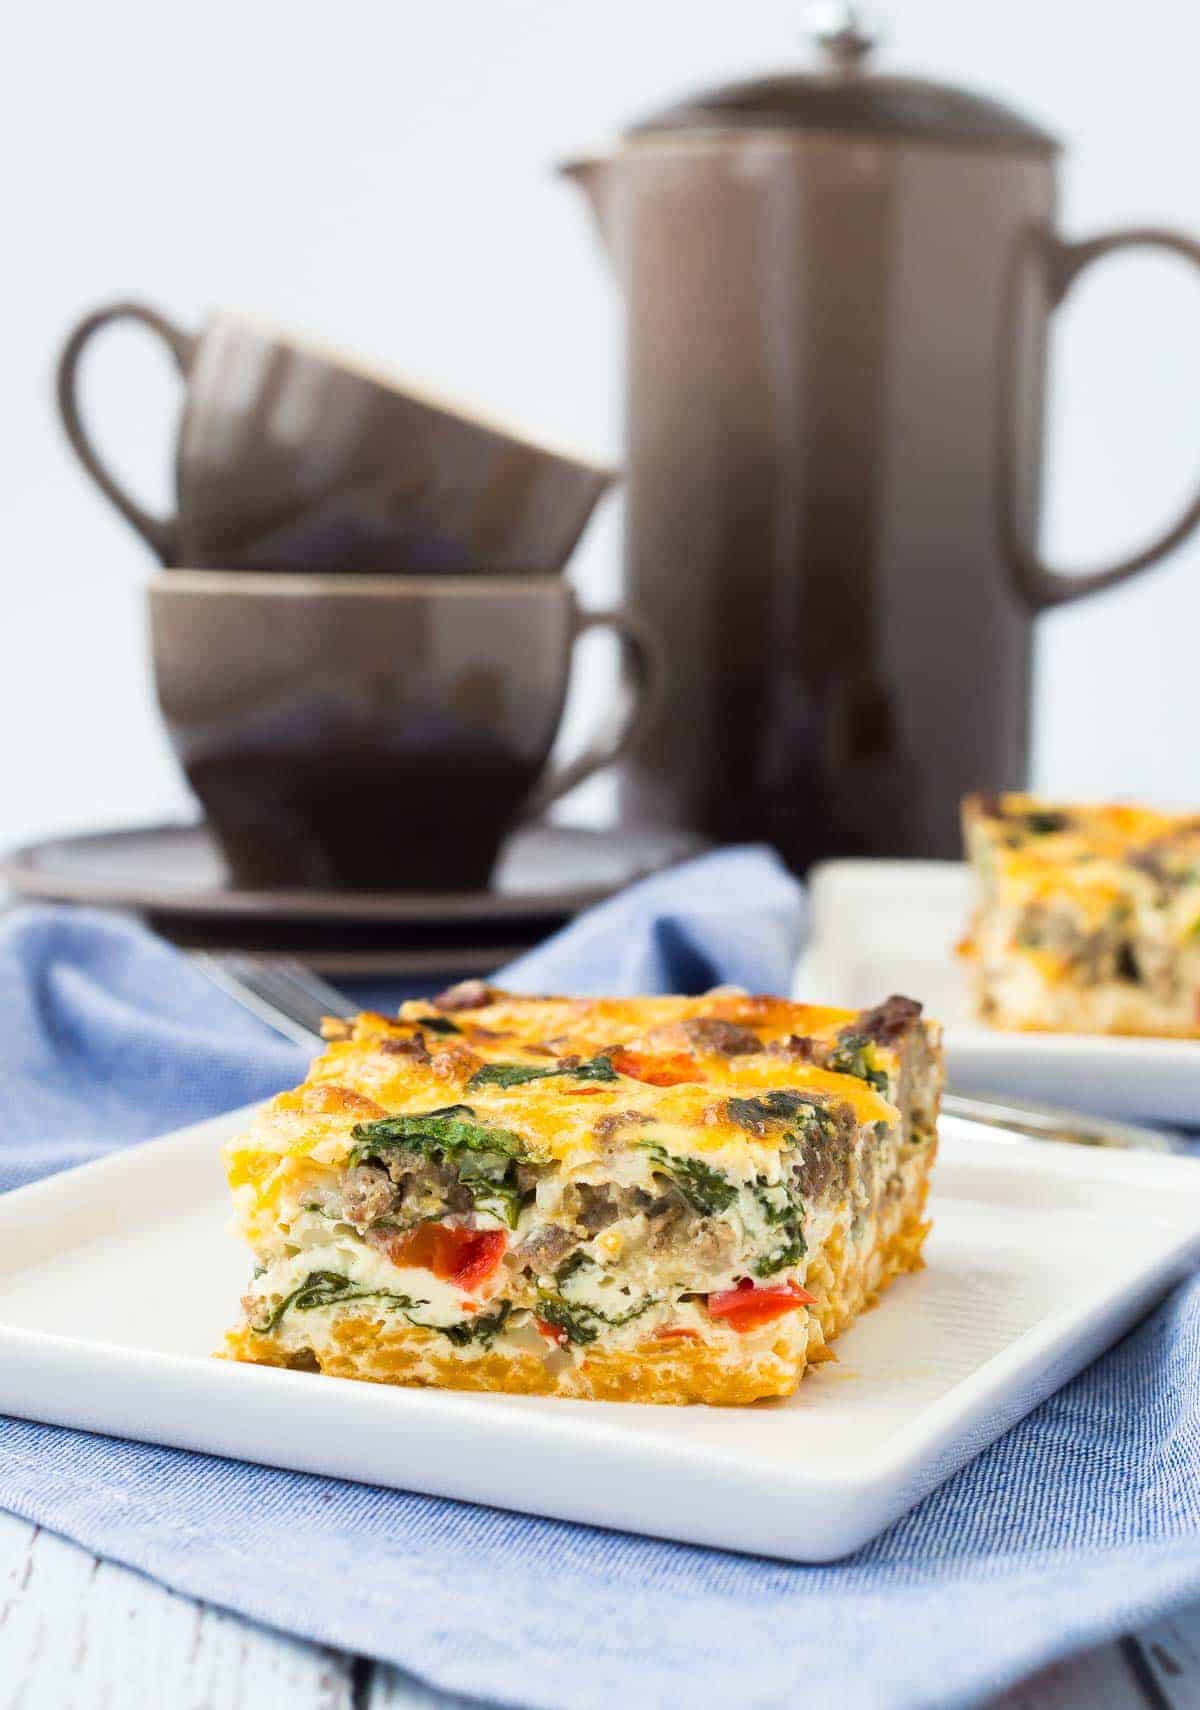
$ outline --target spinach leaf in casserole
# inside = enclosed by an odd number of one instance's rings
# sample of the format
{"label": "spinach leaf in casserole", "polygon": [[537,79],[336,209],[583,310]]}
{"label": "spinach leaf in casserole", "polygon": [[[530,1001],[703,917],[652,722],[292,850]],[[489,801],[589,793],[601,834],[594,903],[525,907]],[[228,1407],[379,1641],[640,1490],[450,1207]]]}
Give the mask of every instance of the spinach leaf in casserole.
{"label": "spinach leaf in casserole", "polygon": [[559,1296],[548,1294],[538,1294],[536,1312],[537,1317],[561,1331],[570,1341],[583,1345],[591,1344],[600,1336],[602,1325],[590,1320],[581,1307],[573,1307]]}
{"label": "spinach leaf in casserole", "polygon": [[386,1302],[390,1310],[405,1310],[428,1303],[392,1291],[360,1289],[345,1276],[336,1272],[320,1270],[311,1272],[300,1285],[276,1305],[264,1322],[251,1324],[251,1329],[258,1334],[266,1334],[274,1330],[289,1310],[307,1311],[360,1299],[375,1299]]}
{"label": "spinach leaf in casserole", "polygon": [[818,1098],[795,1091],[782,1089],[751,1097],[733,1097],[725,1101],[724,1113],[729,1121],[753,1134],[762,1135],[778,1125],[785,1125],[805,1140],[831,1139],[836,1133],[836,1124],[827,1107]]}
{"label": "spinach leaf in casserole", "polygon": [[755,1184],[754,1193],[765,1222],[774,1235],[773,1244],[753,1267],[754,1275],[761,1279],[798,1264],[808,1251],[803,1231],[805,1208],[791,1178],[782,1182],[771,1184],[760,1178]]}
{"label": "spinach leaf in casserole", "polygon": [[878,1064],[874,1042],[864,1035],[848,1032],[839,1036],[837,1045],[829,1055],[827,1065],[830,1070],[854,1076],[886,1096],[889,1090],[889,1079],[886,1071]]}
{"label": "spinach leaf in casserole", "polygon": [[500,1062],[487,1064],[475,1073],[467,1084],[469,1089],[493,1086],[509,1088],[532,1082],[558,1077],[564,1077],[587,1082],[614,1082],[619,1078],[607,1055],[599,1055],[578,1063],[547,1066]]}
{"label": "spinach leaf in casserole", "polygon": [[[773,1184],[760,1177],[751,1190],[772,1237],[771,1244],[752,1267],[755,1275],[763,1279],[799,1262],[807,1250],[803,1230],[805,1207],[791,1178]],[[668,1153],[654,1142],[643,1142],[640,1147],[652,1156],[658,1169],[669,1176],[691,1207],[702,1216],[715,1216],[727,1210],[739,1197],[739,1188],[721,1172],[697,1159]],[[804,1101],[787,1092],[752,1100],[730,1100],[729,1104],[755,1105],[754,1118],[757,1124],[764,1114],[776,1120],[789,1119],[794,1122]],[[811,1120],[831,1122],[827,1112],[814,1105]]]}
{"label": "spinach leaf in casserole", "polygon": [[410,1322],[417,1326],[432,1329],[447,1337],[454,1346],[462,1347],[477,1342],[486,1347],[490,1347],[498,1334],[502,1331],[512,1310],[511,1302],[501,1301],[493,1312],[451,1325],[420,1325],[418,1320],[410,1317]]}
{"label": "spinach leaf in casserole", "polygon": [[581,1269],[593,1263],[585,1253],[580,1250],[576,1251],[560,1264],[554,1273],[555,1279],[561,1291],[563,1284]]}
{"label": "spinach leaf in casserole", "polygon": [[389,1290],[360,1288],[340,1272],[313,1271],[300,1285],[276,1305],[265,1321],[250,1325],[255,1334],[266,1334],[274,1330],[288,1311],[309,1311],[360,1300],[371,1300],[384,1305],[387,1310],[400,1312],[415,1327],[433,1330],[445,1336],[457,1347],[477,1342],[488,1348],[504,1327],[512,1309],[509,1301],[501,1301],[492,1312],[450,1325],[427,1324],[413,1313],[429,1302]]}
{"label": "spinach leaf in casserole", "polygon": [[[593,1343],[605,1328],[619,1327],[631,1322],[662,1300],[661,1294],[631,1300],[629,1306],[606,1312],[585,1299],[576,1298],[572,1290],[572,1280],[577,1279],[585,1283],[603,1269],[583,1253],[576,1253],[559,1266],[555,1274],[557,1290],[539,1290],[535,1311],[537,1316],[561,1331],[570,1341],[583,1345]],[[613,1292],[628,1295],[627,1288]],[[617,1308],[616,1298],[610,1303]]]}
{"label": "spinach leaf in casserole", "polygon": [[624,1312],[607,1314],[584,1302],[565,1299],[561,1294],[539,1292],[534,1312],[538,1317],[562,1331],[570,1341],[583,1345],[595,1342],[604,1329],[623,1326],[641,1316],[661,1300],[662,1296],[648,1296],[635,1302]]}
{"label": "spinach leaf in casserole", "polygon": [[[756,1134],[764,1134],[774,1126],[787,1126],[787,1138],[798,1148],[833,1144],[838,1128],[830,1111],[821,1101],[792,1090],[776,1090],[756,1097],[727,1099],[724,1109],[728,1119]],[[807,1250],[803,1229],[805,1208],[795,1176],[789,1171],[781,1182],[771,1183],[760,1176],[753,1185],[753,1194],[773,1241],[752,1267],[754,1275],[764,1279],[800,1262]]]}
{"label": "spinach leaf in casserole", "polygon": [[474,1108],[462,1103],[423,1113],[386,1117],[355,1125],[351,1132],[353,1164],[377,1160],[388,1151],[399,1150],[428,1154],[438,1152],[447,1155],[469,1152],[501,1155],[511,1159],[525,1159],[528,1151],[521,1137],[509,1129],[476,1121]]}
{"label": "spinach leaf in casserole", "polygon": [[518,1165],[529,1161],[528,1149],[521,1137],[510,1129],[477,1121],[473,1107],[467,1105],[452,1105],[424,1113],[381,1118],[355,1125],[351,1132],[350,1164],[383,1163],[401,1153],[424,1157],[453,1168],[479,1211],[486,1211],[515,1229],[526,1192],[519,1178]]}
{"label": "spinach leaf in casserole", "polygon": [[658,1170],[669,1177],[691,1207],[702,1216],[716,1215],[727,1209],[737,1197],[738,1189],[723,1173],[695,1158],[670,1153],[658,1143],[641,1141],[638,1148],[651,1155]]}
{"label": "spinach leaf in casserole", "polygon": [[1071,822],[1069,816],[1061,811],[1051,810],[1034,810],[1023,815],[1023,822],[1028,832],[1034,836],[1043,836],[1056,834],[1069,828]]}

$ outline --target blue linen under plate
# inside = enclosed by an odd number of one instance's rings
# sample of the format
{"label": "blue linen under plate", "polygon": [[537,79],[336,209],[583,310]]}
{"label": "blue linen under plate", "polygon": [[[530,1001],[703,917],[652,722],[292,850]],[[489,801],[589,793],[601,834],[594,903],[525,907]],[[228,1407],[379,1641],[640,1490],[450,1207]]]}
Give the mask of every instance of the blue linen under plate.
{"label": "blue linen under plate", "polygon": [[[1104,1357],[869,1546],[839,1565],[804,1567],[667,1543],[12,1420],[0,1420],[0,1505],[184,1592],[314,1640],[393,1661],[437,1687],[494,1702],[556,1710],[786,1707],[911,1710],[972,1703],[1062,1652],[1122,1631],[1200,1591],[1200,1282],[1192,1280]],[[305,1057],[243,1014],[172,950],[144,931],[101,913],[43,908],[11,915],[0,932],[0,1186],[12,1186],[271,1092],[300,1075]],[[605,903],[509,969],[504,981],[522,990],[695,990],[724,981],[784,991],[804,921],[801,890],[766,852],[738,849],[702,858]]]}

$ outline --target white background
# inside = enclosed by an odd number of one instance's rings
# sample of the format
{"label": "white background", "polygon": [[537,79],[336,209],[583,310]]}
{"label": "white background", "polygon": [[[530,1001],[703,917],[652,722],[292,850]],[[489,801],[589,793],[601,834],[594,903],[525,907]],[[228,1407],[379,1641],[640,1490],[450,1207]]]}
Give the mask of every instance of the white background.
{"label": "white background", "polygon": [[[46,2],[9,18],[0,88],[0,136],[5,164],[0,463],[3,576],[0,604],[0,844],[69,826],[152,819],[187,811],[188,799],[158,728],[144,657],[141,602],[150,556],[73,465],[55,418],[51,382],[58,343],[80,312],[110,297],[138,294],[192,325],[214,304],[240,305],[423,377],[612,457],[620,453],[620,307],[575,190],[554,178],[553,163],[694,87],[802,61],[802,7],[766,0],[719,6],[708,0],[339,0],[208,0],[204,7],[110,0],[100,8]],[[882,62],[996,93],[1054,129],[1070,147],[1063,166],[1064,226],[1073,235],[1128,222],[1200,226],[1195,68],[1200,51],[1200,9],[1181,0],[1146,0],[1133,12],[1080,0],[896,0]],[[1071,297],[1056,339],[1047,545],[1072,564],[1107,557],[1159,526],[1200,472],[1200,280],[1177,262],[1133,259],[1106,264]],[[1200,805],[1200,541],[1141,582],[1043,623],[1037,695],[1036,782],[1064,793],[1130,793]],[[178,396],[165,359],[137,330],[114,331],[93,356],[86,393],[97,434],[141,494],[167,504],[169,424]],[[573,568],[586,599],[607,600],[618,587],[619,499],[597,516]],[[597,652],[571,705],[566,741],[575,741],[607,679]],[[604,814],[603,788],[574,803],[576,814]]]}

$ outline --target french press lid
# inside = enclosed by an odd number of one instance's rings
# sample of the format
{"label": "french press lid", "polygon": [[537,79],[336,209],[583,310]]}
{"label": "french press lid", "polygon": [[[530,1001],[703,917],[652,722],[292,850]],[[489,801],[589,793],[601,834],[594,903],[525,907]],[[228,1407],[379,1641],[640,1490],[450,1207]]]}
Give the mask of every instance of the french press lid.
{"label": "french press lid", "polygon": [[799,129],[948,144],[1046,156],[1055,155],[1061,146],[1052,135],[999,102],[975,93],[917,78],[869,74],[867,63],[877,39],[864,25],[856,7],[839,0],[811,8],[808,27],[820,53],[820,67],[813,72],[778,75],[706,90],[629,128],[628,137],[639,138],[665,133],[744,129]]}

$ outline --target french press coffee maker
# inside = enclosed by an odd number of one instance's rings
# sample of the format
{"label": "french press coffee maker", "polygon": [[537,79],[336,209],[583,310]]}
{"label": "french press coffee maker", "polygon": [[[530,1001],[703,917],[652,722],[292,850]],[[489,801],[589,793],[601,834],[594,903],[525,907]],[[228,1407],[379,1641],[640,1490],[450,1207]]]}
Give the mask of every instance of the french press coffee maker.
{"label": "french press coffee maker", "polygon": [[1056,230],[1056,139],[996,101],[928,81],[873,73],[870,41],[848,9],[819,33],[820,68],[709,90],[634,125],[614,150],[563,168],[585,191],[624,296],[627,442],[625,596],[670,643],[669,684],[660,713],[620,776],[621,817],[687,826],[722,840],[768,838],[799,868],[827,854],[953,855],[958,852],[957,802],[969,790],[1020,787],[1027,776],[1031,645],[1037,612],[1117,585],[1175,547],[1200,521],[1200,495],[1143,550],[1088,575],[1063,575],[1042,560],[1038,544],[1047,341],[1053,314],[1083,270],[1114,251],[1154,246],[1200,261],[1197,243],[1161,229],[1121,230],[1075,243]]}

